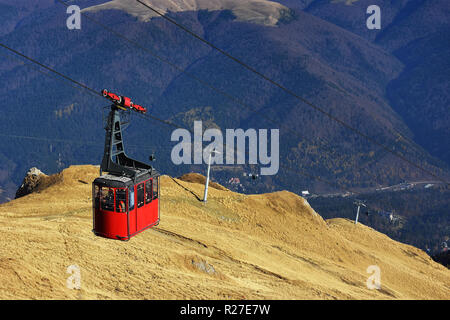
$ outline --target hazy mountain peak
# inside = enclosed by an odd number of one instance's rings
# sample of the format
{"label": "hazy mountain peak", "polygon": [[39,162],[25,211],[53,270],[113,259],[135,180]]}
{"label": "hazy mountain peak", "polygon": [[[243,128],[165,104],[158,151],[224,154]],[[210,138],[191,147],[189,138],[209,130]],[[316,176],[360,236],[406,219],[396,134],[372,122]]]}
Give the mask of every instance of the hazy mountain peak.
{"label": "hazy mountain peak", "polygon": [[[246,1],[238,0],[142,0],[162,13],[173,12],[178,12],[204,10],[208,10],[212,11],[219,10],[231,10],[235,16],[237,21],[243,21],[270,26],[276,25],[283,15],[283,13],[289,10],[287,7],[275,2],[267,0],[250,0]],[[98,11],[115,9],[124,11],[136,17],[141,21],[147,22],[158,15],[135,0],[114,0],[84,9],[84,11],[90,11],[94,12]]]}

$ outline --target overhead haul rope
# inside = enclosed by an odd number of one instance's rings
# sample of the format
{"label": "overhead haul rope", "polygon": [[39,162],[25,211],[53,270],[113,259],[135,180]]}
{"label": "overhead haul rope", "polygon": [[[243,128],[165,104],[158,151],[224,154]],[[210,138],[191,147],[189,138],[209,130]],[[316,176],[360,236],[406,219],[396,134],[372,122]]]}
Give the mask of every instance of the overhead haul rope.
{"label": "overhead haul rope", "polygon": [[[210,83],[199,78],[192,73],[163,57],[157,54],[135,41],[130,39],[98,21],[94,19],[82,12],[82,13],[86,19],[98,25],[115,36],[148,53],[158,60],[170,66],[176,70],[184,74],[191,79],[196,81],[205,87],[223,96],[229,100],[234,102],[256,113],[261,117],[270,122],[280,127],[284,127],[302,140],[306,140],[304,136],[300,136],[298,132],[282,124],[278,123],[272,119],[260,113],[260,111],[247,104],[242,100],[210,84]],[[330,142],[323,138],[317,137],[318,142],[322,144],[317,147],[324,148],[327,153],[339,153],[339,148],[332,146]],[[70,5],[61,0],[55,0],[67,7]],[[340,157],[342,158],[344,163],[349,161]],[[313,140],[310,144],[314,145]]]}
{"label": "overhead haul rope", "polygon": [[[55,74],[56,74],[90,92],[94,93],[98,96],[103,98],[103,96],[95,90],[55,70],[11,48],[0,42],[0,46],[12,52],[17,55],[34,63],[38,65]],[[139,114],[140,117],[148,121],[153,120],[157,121],[162,124],[176,128],[180,128],[188,130],[192,134],[193,134],[192,130],[176,124],[172,122],[158,118],[154,116]],[[355,193],[342,187],[343,186],[339,187],[339,185],[328,181],[322,178],[316,176],[301,172],[295,171],[296,174],[299,174],[328,184],[334,188],[338,187],[338,189],[345,190],[346,192],[350,192]],[[280,165],[280,167],[289,171],[294,172],[294,170],[284,165]],[[43,75],[48,76],[54,79],[55,78],[44,72],[42,72]],[[25,64],[27,66],[31,65]]]}
{"label": "overhead haul rope", "polygon": [[[128,38],[101,23],[82,12],[85,18],[98,25],[112,34],[126,41],[134,46],[143,50],[162,62],[167,64],[179,71],[185,74],[190,78],[198,82],[202,85],[208,88],[245,107],[256,113],[259,112],[239,99],[219,89],[218,89],[187,71],[183,68],[156,54],[147,48],[141,45],[135,41]],[[340,153],[336,149],[331,146],[330,142],[324,142],[325,139],[318,137],[319,142],[323,145],[320,147],[327,147],[327,152],[335,152]],[[280,126],[281,127],[282,125],[263,115],[259,113],[259,115],[267,120]],[[292,128],[287,127],[288,130],[301,138],[299,139],[305,140],[305,138],[299,136],[297,131],[290,129]],[[64,2],[60,0],[56,0],[67,7],[69,5]],[[374,174],[370,174],[366,168],[365,172],[372,176]],[[345,163],[349,161],[341,158]]]}
{"label": "overhead haul rope", "polygon": [[203,38],[191,30],[172,19],[163,13],[160,12],[156,9],[140,0],[136,0],[136,1],[149,9],[164,19],[187,33],[198,40],[204,43],[221,54],[227,57],[238,64],[272,84],[303,103],[326,116],[337,123],[383,149],[397,157],[405,162],[447,184],[450,185],[450,182],[447,181],[434,174],[434,173],[411,161],[401,154],[392,150],[386,146],[364,133],[348,124],[344,121],[334,116],[330,113],[299,95],[272,79],[225,51],[216,46],[209,41]]}
{"label": "overhead haul rope", "polygon": [[[89,91],[93,93],[97,91],[69,77],[64,75],[49,67],[44,65],[33,59],[28,57],[25,55],[18,52],[1,43],[0,42],[0,46],[1,46],[10,51],[42,67],[51,72],[61,76],[61,77],[78,85],[82,88]],[[350,193],[354,196],[363,194],[351,190],[341,186],[340,184],[331,182],[322,178],[307,173],[299,172],[281,164],[280,167],[290,172],[310,178],[329,185],[333,187]],[[155,120],[162,124],[163,124],[178,128],[184,128],[169,121],[157,118],[157,117],[152,116],[150,117],[144,117],[142,118],[149,121],[151,120]],[[44,139],[48,141],[52,139],[40,138],[36,137],[16,136],[14,137],[25,138],[38,139],[42,140]],[[44,72],[40,72],[44,75],[49,77],[53,79],[58,79],[50,75]],[[25,65],[31,67],[31,65],[23,63]],[[185,129],[192,133],[192,131],[186,128]],[[103,97],[101,94],[95,94],[97,95]],[[0,134],[2,136],[6,136],[8,135]],[[57,140],[64,141],[61,139],[55,139]],[[65,81],[64,83],[68,85]]]}

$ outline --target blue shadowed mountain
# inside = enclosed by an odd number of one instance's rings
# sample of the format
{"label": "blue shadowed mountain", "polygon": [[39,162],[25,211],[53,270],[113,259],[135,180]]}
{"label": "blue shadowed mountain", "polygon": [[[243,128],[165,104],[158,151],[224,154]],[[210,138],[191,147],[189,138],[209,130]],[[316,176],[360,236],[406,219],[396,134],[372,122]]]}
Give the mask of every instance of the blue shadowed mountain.
{"label": "blue shadowed mountain", "polygon": [[[446,2],[403,1],[388,7],[389,1],[369,1],[382,7],[382,31],[369,31],[365,26],[367,1],[270,1],[266,0],[238,1],[176,1],[165,7],[164,1],[151,0],[152,4],[221,48],[360,131],[440,176],[448,176],[449,153],[448,78],[448,64],[444,59],[449,49],[446,19],[448,8]],[[219,54],[166,21],[151,14],[148,9],[132,0],[98,1],[77,1],[86,14],[140,44],[158,56],[175,64],[197,78],[243,101],[248,108],[195,81],[180,70],[160,61],[153,55],[118,38],[83,17],[81,30],[68,30],[66,8],[57,1],[0,1],[3,23],[0,41],[97,90],[107,88],[133,98],[135,102],[148,107],[152,115],[191,127],[194,120],[202,120],[210,125],[222,128],[280,128],[280,156],[284,166],[337,183],[345,187],[373,188],[405,181],[433,179],[418,169],[405,163]],[[102,108],[107,102],[55,79],[46,77],[31,67],[24,66],[5,50],[0,49],[0,93],[2,97],[2,136],[0,152],[0,187],[9,198],[29,167],[36,166],[45,172],[52,173],[73,163],[100,163],[103,146]],[[127,131],[129,153],[144,160],[154,151],[158,156],[158,168],[173,175],[204,168],[172,165],[170,158],[172,128],[136,118]],[[281,169],[277,176],[263,178],[260,184],[247,183],[246,190],[254,192],[288,189],[296,191],[306,188],[318,192],[337,191],[328,184]],[[215,167],[215,176],[225,181],[255,168]]]}

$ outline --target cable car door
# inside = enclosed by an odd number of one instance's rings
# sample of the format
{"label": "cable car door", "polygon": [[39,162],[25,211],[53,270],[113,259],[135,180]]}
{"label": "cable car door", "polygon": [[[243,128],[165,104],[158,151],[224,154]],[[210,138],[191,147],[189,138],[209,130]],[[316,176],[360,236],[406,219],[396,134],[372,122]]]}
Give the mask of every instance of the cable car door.
{"label": "cable car door", "polygon": [[136,188],[137,196],[137,200],[136,221],[136,232],[138,232],[144,228],[146,227],[145,222],[145,203],[145,195],[144,191],[145,191],[144,183],[139,183]]}

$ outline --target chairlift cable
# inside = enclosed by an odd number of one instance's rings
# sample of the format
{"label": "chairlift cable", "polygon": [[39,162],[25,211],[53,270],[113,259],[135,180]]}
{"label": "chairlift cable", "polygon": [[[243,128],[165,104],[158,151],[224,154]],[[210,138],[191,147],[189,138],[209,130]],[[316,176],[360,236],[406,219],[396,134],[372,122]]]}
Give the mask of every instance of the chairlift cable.
{"label": "chairlift cable", "polygon": [[223,55],[234,61],[246,69],[250,71],[297,99],[336,122],[351,131],[359,135],[368,141],[373,143],[384,149],[405,162],[438,179],[446,184],[450,185],[450,183],[436,175],[432,172],[413,162],[408,159],[403,155],[389,148],[368,135],[346,123],[346,122],[334,116],[330,113],[306,99],[272,79],[225,51],[214,45],[214,44],[198,35],[196,33],[160,12],[151,6],[139,0],[136,1],[149,9],[167,21],[173,24],[184,31]]}
{"label": "chairlift cable", "polygon": [[[84,89],[97,95],[103,98],[100,92],[93,89],[53,69],[13,49],[7,46],[0,42],[0,46],[34,63],[55,74],[65,79],[70,81]],[[288,171],[294,172],[297,174],[302,175],[327,184],[334,188],[338,187],[338,189],[344,190],[353,194],[357,195],[358,193],[342,187],[337,183],[333,183],[321,178],[310,174],[299,172],[281,164],[280,167]],[[173,127],[179,128],[183,128],[183,127],[166,120],[160,119],[156,117],[148,115],[140,115],[145,117],[142,118],[150,121],[155,120],[162,124],[169,125]],[[49,74],[43,73],[43,75],[50,76]],[[185,128],[187,130],[192,133],[192,131]],[[28,64],[25,65],[29,66]]]}
{"label": "chairlift cable", "polygon": [[[155,53],[151,50],[132,40],[95,19],[94,19],[82,12],[83,16],[88,20],[98,25],[115,36],[124,40],[130,44],[138,48],[143,50],[151,55],[155,58],[164,63],[167,64],[192,79],[196,81],[202,85],[236,103],[254,112],[259,114],[259,116],[270,122],[275,124],[281,128],[282,126],[299,137],[302,141],[306,139],[300,136],[298,132],[277,122],[261,113],[260,115],[260,110],[257,110],[242,100],[212,85],[208,82],[201,79],[192,73],[163,57]],[[324,148],[329,153],[339,153],[339,149],[331,144],[328,140],[317,136],[318,143],[320,143],[319,147]],[[61,0],[55,0],[67,7],[70,5]],[[344,162],[348,162],[348,160],[343,160]],[[342,155],[340,159],[343,159]]]}
{"label": "chairlift cable", "polygon": [[[82,12],[87,19],[100,26],[114,35],[147,52],[159,60],[169,65],[205,86],[235,102],[255,112],[259,112],[245,103],[240,99],[233,96],[219,89],[218,89],[187,71],[183,68],[156,54],[147,48],[115,31],[109,27],[88,16]],[[338,151],[336,149],[332,150],[333,147],[330,142],[323,142],[327,139],[319,138],[317,139],[321,142],[323,147],[328,147],[328,152]],[[432,175],[443,182],[449,184],[449,183],[419,166],[411,163],[416,167]],[[172,20],[156,11],[152,8],[143,3],[138,0],[138,2],[151,9],[164,18]],[[388,152],[392,153],[392,150],[385,146],[379,143],[377,143],[381,148]],[[260,116],[271,122],[282,126],[271,119],[260,114]],[[298,136],[298,132],[288,127],[287,129]],[[61,0],[56,0],[67,7],[69,5]],[[186,32],[190,33],[194,36],[195,34],[186,28]],[[241,64],[245,64],[240,61],[235,61]],[[339,90],[342,92],[346,93],[346,91]],[[348,162],[348,160],[343,160],[344,162]],[[216,50],[220,50],[219,48],[215,48]],[[232,60],[237,60],[236,57]],[[179,27],[183,27],[180,24]],[[202,38],[198,36],[200,40]],[[304,140],[304,137],[300,138]],[[326,143],[329,146],[325,146]]]}

